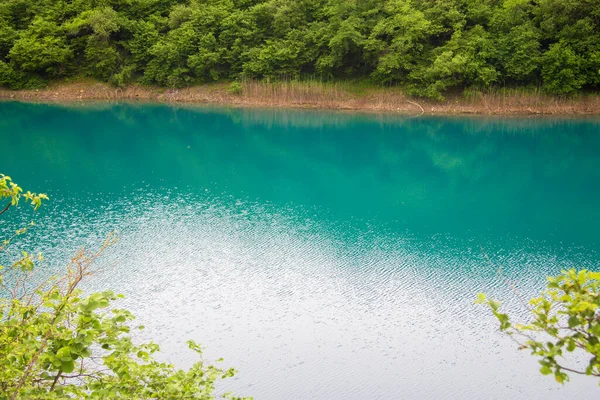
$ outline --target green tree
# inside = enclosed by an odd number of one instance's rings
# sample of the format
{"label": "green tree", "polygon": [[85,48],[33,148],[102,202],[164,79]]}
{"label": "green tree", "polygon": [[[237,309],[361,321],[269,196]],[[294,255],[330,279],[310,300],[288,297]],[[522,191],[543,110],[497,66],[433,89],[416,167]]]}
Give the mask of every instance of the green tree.
{"label": "green tree", "polygon": [[575,92],[584,85],[586,80],[583,71],[584,62],[583,58],[579,55],[568,45],[562,42],[558,42],[550,46],[549,50],[544,53],[542,57],[543,61],[542,74],[544,88],[549,92],[556,94],[569,94]]}
{"label": "green tree", "polygon": [[10,51],[8,57],[15,65],[19,69],[25,72],[36,73],[43,77],[54,78],[63,75],[67,72],[69,64],[73,57],[73,54],[66,37],[66,32],[54,22],[47,21],[40,17],[36,17],[27,30],[22,32],[19,38],[15,41],[14,45]]}
{"label": "green tree", "polygon": [[[81,281],[93,273],[93,262],[117,239],[111,234],[99,250],[92,252],[82,249],[75,254],[63,276],[41,281],[35,275],[34,262],[43,256],[23,253],[15,257],[10,250],[12,242],[27,232],[30,226],[15,231],[14,235],[0,243],[0,287],[0,399],[51,399],[68,398],[113,399],[131,398],[140,399],[215,399],[215,382],[234,375],[234,369],[225,369],[200,361],[186,371],[177,369],[172,365],[156,361],[153,356],[160,348],[154,343],[136,344],[130,335],[133,316],[128,310],[116,308],[111,304],[121,296],[108,291],[86,295],[79,287]],[[0,175],[0,200],[6,200],[7,204],[0,212],[5,213],[23,198],[37,208],[48,198],[43,194],[26,193],[7,176]],[[189,348],[201,356],[201,347],[189,340]]]}
{"label": "green tree", "polygon": [[473,87],[484,89],[496,86],[536,86],[549,93],[562,96],[600,88],[600,0],[204,0],[2,0],[0,4],[0,85],[16,89],[34,86],[65,77],[87,75],[122,86],[135,81],[169,87],[178,87],[216,80],[234,80],[244,77],[269,78],[315,76],[371,80],[375,83],[401,85],[413,94],[440,99],[448,92]]}
{"label": "green tree", "polygon": [[365,47],[370,50],[378,53],[378,65],[373,75],[378,80],[384,82],[406,82],[407,77],[410,72],[423,66],[423,55],[428,45],[428,39],[432,32],[431,22],[427,20],[422,12],[414,8],[410,0],[389,0],[384,7],[385,15],[374,27]]}
{"label": "green tree", "polygon": [[[539,296],[532,299],[526,305],[529,311],[530,321],[523,323],[514,323],[508,314],[500,312],[500,303],[487,297],[482,293],[478,295],[477,304],[487,304],[500,323],[500,330],[508,334],[519,344],[519,348],[530,350],[533,355],[539,357],[541,366],[540,372],[545,375],[553,374],[557,382],[562,383],[569,380],[569,373],[600,377],[600,272],[593,272],[586,270],[577,271],[572,268],[555,277],[549,277],[547,287]],[[587,364],[583,369],[570,364],[564,356],[569,353],[587,359]]]}

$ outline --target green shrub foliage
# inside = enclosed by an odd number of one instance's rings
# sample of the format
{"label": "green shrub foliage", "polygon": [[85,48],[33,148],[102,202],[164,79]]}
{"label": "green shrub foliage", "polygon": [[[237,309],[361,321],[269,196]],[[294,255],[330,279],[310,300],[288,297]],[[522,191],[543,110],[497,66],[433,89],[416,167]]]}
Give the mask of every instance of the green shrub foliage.
{"label": "green shrub foliage", "polygon": [[[160,349],[153,343],[136,344],[131,335],[133,315],[128,310],[116,308],[112,303],[122,296],[109,291],[86,294],[79,288],[81,281],[93,273],[93,263],[116,239],[111,235],[99,250],[94,252],[79,250],[73,257],[64,275],[41,281],[35,273],[34,263],[42,258],[42,254],[14,253],[12,243],[28,231],[30,226],[12,231],[12,236],[0,241],[0,399],[62,399],[66,398],[93,399],[216,399],[215,385],[219,380],[233,376],[234,369],[225,369],[200,361],[186,371],[177,369],[171,364],[157,361],[153,355]],[[23,199],[37,209],[47,199],[47,195],[24,192],[7,176],[0,174],[0,215],[10,211]],[[201,347],[190,340],[187,345],[201,358]],[[243,400],[225,394],[226,398]]]}
{"label": "green shrub foliage", "polygon": [[3,0],[0,4],[0,85],[15,88],[33,87],[53,79],[85,75],[120,85],[135,81],[171,87],[221,80],[233,80],[244,78],[317,77],[321,79],[370,79],[373,83],[402,85],[417,95],[441,99],[446,91],[469,87],[484,88],[492,86],[535,86],[557,96],[598,89],[600,82],[600,0],[225,0]]}
{"label": "green shrub foliage", "polygon": [[[600,272],[570,269],[557,276],[548,278],[547,288],[537,297],[532,299],[527,303],[521,301],[528,311],[528,320],[523,323],[517,323],[508,314],[501,312],[499,302],[488,298],[481,292],[476,302],[487,305],[500,324],[500,330],[508,334],[519,344],[519,348],[528,350],[539,359],[541,373],[545,375],[553,375],[557,382],[563,383],[569,380],[569,374],[578,374],[600,378]],[[515,288],[515,293],[521,299]]]}

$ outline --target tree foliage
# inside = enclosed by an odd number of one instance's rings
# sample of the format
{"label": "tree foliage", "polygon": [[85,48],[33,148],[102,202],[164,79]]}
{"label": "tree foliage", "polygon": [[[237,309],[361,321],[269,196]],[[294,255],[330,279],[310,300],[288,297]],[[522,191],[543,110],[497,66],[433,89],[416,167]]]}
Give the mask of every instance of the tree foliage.
{"label": "tree foliage", "polygon": [[[512,322],[509,315],[500,311],[500,302],[486,298],[485,294],[480,294],[477,303],[487,304],[500,323],[500,330],[508,334],[518,342],[521,349],[528,349],[534,355],[540,358],[541,367],[540,372],[545,375],[553,374],[557,382],[562,383],[569,380],[569,373],[581,374],[600,377],[600,272],[593,272],[585,270],[578,271],[571,269],[555,277],[549,277],[547,287],[539,296],[530,300],[528,306],[531,320],[524,324]],[[579,357],[587,361],[584,367],[578,367],[572,359]],[[571,355],[570,364],[568,356]]]}
{"label": "tree foliage", "polygon": [[[66,398],[111,399],[133,398],[140,399],[215,399],[215,382],[234,375],[234,369],[225,369],[200,361],[186,371],[177,369],[173,365],[155,360],[154,355],[160,348],[154,343],[136,344],[131,335],[133,316],[129,311],[114,307],[113,302],[121,297],[108,290],[100,293],[85,294],[79,287],[81,281],[93,273],[93,263],[116,239],[111,234],[99,250],[92,252],[82,249],[74,255],[64,275],[41,281],[35,273],[34,263],[43,256],[25,253],[15,255],[10,251],[12,242],[27,232],[30,227],[18,230],[0,244],[0,281],[0,399],[53,399]],[[0,175],[0,199],[9,202],[3,212],[14,206],[23,198],[37,208],[48,198],[43,194],[26,193],[7,176]],[[188,341],[189,348],[201,358],[202,352],[198,344]]]}
{"label": "tree foliage", "polygon": [[266,78],[316,76],[326,79],[367,79],[379,84],[400,84],[416,95],[440,98],[449,90],[471,87],[484,88],[492,86],[535,86],[555,95],[566,95],[585,90],[598,90],[600,83],[600,0],[291,0],[60,0],[4,0],[0,5],[0,85],[16,88],[31,87],[59,78],[86,75],[122,86],[133,81],[175,87],[217,80],[235,80],[241,77]]}

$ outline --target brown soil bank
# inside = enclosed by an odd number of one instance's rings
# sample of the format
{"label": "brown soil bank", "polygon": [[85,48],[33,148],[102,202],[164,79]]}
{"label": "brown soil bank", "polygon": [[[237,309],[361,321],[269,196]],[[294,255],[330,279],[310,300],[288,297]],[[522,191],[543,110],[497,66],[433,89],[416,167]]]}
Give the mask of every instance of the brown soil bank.
{"label": "brown soil bank", "polygon": [[527,114],[565,115],[585,115],[600,114],[600,95],[583,95],[573,98],[557,98],[538,93],[514,90],[483,93],[474,91],[465,95],[452,97],[442,102],[437,102],[411,98],[404,95],[400,89],[388,88],[360,87],[345,83],[297,82],[266,83],[254,81],[243,82],[236,86],[229,84],[212,84],[179,89],[170,89],[133,85],[123,89],[113,87],[107,84],[88,81],[79,81],[68,83],[55,83],[44,89],[15,91],[0,89],[0,99],[49,102],[99,100],[110,101],[129,100],[156,101],[170,103],[206,103],[227,105],[265,107],[313,108],[391,112],[410,114],[471,114],[496,115]]}

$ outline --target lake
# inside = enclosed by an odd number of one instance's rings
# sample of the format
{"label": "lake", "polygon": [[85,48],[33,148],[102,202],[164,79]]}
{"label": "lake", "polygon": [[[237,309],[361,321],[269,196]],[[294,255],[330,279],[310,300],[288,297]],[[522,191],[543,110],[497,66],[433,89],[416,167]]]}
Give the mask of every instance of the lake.
{"label": "lake", "polygon": [[506,281],[514,283],[525,298],[542,290],[546,276],[571,267],[598,269],[600,242],[600,119],[547,118],[415,117],[332,112],[238,109],[125,104],[51,105],[0,102],[0,170],[27,190],[47,192],[51,199],[35,216],[26,208],[2,222],[1,233],[33,218],[39,226],[19,247],[44,251],[47,260],[39,267],[48,273],[59,270],[78,247],[98,247],[105,236],[115,230],[121,239],[100,261],[103,271],[87,281],[88,290],[113,289],[127,296],[120,304],[131,309],[146,328],[138,337],[161,343],[162,358],[185,368],[195,360],[184,341],[191,338],[203,344],[208,360],[224,356],[226,366],[235,366],[240,372],[224,386],[238,394],[263,399],[553,399],[592,398],[600,393],[595,380],[575,376],[565,387],[540,374],[536,360],[498,332],[498,324],[484,307],[472,303],[481,290],[498,299],[514,316],[526,315]]}

